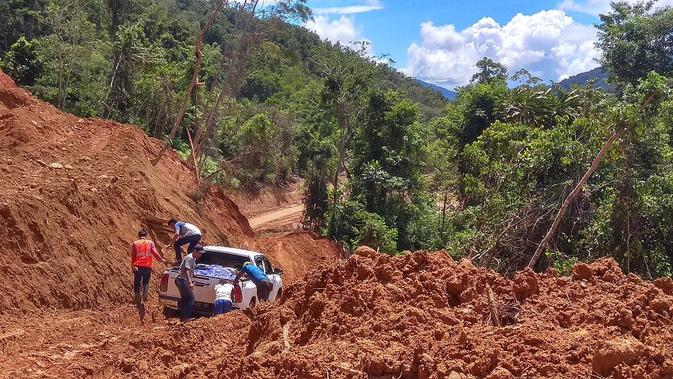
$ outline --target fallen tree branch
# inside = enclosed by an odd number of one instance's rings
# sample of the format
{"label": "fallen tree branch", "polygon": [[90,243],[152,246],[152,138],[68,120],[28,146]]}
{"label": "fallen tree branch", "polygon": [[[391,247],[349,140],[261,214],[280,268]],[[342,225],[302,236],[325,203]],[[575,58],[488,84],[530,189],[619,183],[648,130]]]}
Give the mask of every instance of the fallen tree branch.
{"label": "fallen tree branch", "polygon": [[487,295],[489,306],[491,317],[491,321],[494,326],[499,327],[501,326],[499,317],[494,296],[492,289],[488,283],[486,286]]}
{"label": "fallen tree branch", "polygon": [[[558,228],[567,209],[581,191],[589,179],[597,169],[601,161],[607,152],[612,146],[616,140],[620,138],[628,128],[628,124],[625,123],[620,125],[617,131],[608,139],[592,162],[590,167],[577,184],[571,193],[566,198],[561,207],[557,213],[551,226],[547,233],[538,246],[528,265],[531,269],[535,266],[542,253],[549,243],[555,236]],[[641,112],[654,98],[656,93],[652,93],[640,106]]]}

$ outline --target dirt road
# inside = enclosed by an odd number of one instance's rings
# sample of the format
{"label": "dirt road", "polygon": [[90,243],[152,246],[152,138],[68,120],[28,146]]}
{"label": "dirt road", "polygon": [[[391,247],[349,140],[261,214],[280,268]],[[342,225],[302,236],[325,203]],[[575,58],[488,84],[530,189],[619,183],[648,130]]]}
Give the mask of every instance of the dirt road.
{"label": "dirt road", "polygon": [[270,225],[277,226],[281,226],[289,224],[298,223],[300,220],[304,208],[303,204],[298,204],[290,207],[279,209],[250,219],[249,224],[254,231]]}

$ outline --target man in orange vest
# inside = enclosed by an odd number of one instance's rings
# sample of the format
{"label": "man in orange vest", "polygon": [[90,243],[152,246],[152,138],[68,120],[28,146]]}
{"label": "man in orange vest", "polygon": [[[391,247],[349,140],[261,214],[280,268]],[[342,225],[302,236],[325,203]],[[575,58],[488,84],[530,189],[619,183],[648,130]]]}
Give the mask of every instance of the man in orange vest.
{"label": "man in orange vest", "polygon": [[[148,300],[149,288],[149,282],[152,270],[153,257],[164,263],[167,262],[158,252],[153,241],[147,239],[147,230],[144,228],[138,232],[138,240],[134,241],[131,246],[131,260],[132,270],[134,274],[134,287],[135,301],[136,305],[139,309],[144,308],[143,302]],[[141,312],[141,320],[142,318],[144,312]],[[141,285],[142,287],[142,299],[141,296]]]}

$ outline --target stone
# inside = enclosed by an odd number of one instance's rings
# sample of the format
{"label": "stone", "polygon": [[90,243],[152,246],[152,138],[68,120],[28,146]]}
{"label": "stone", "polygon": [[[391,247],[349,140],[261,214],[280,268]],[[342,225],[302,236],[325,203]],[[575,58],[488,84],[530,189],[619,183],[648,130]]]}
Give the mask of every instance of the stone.
{"label": "stone", "polygon": [[590,279],[593,275],[593,272],[590,266],[584,263],[579,263],[574,266],[574,267],[572,271],[572,277],[573,279],[586,280]]}
{"label": "stone", "polygon": [[644,349],[644,345],[639,341],[632,337],[619,337],[605,343],[605,345],[594,354],[592,361],[592,369],[598,374],[602,376],[609,376],[613,368],[623,363],[628,364],[635,362],[643,355]]}
{"label": "stone", "polygon": [[50,164],[49,163],[49,168],[54,169],[63,169],[64,167],[61,163],[55,162]]}

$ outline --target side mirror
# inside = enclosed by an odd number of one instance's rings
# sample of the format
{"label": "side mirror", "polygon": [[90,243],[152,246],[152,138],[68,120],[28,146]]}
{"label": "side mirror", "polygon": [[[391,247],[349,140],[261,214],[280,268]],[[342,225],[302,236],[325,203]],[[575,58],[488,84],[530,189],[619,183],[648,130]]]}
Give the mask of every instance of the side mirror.
{"label": "side mirror", "polygon": [[283,273],[283,270],[279,268],[274,268],[273,270],[273,274],[280,275],[284,274]]}

